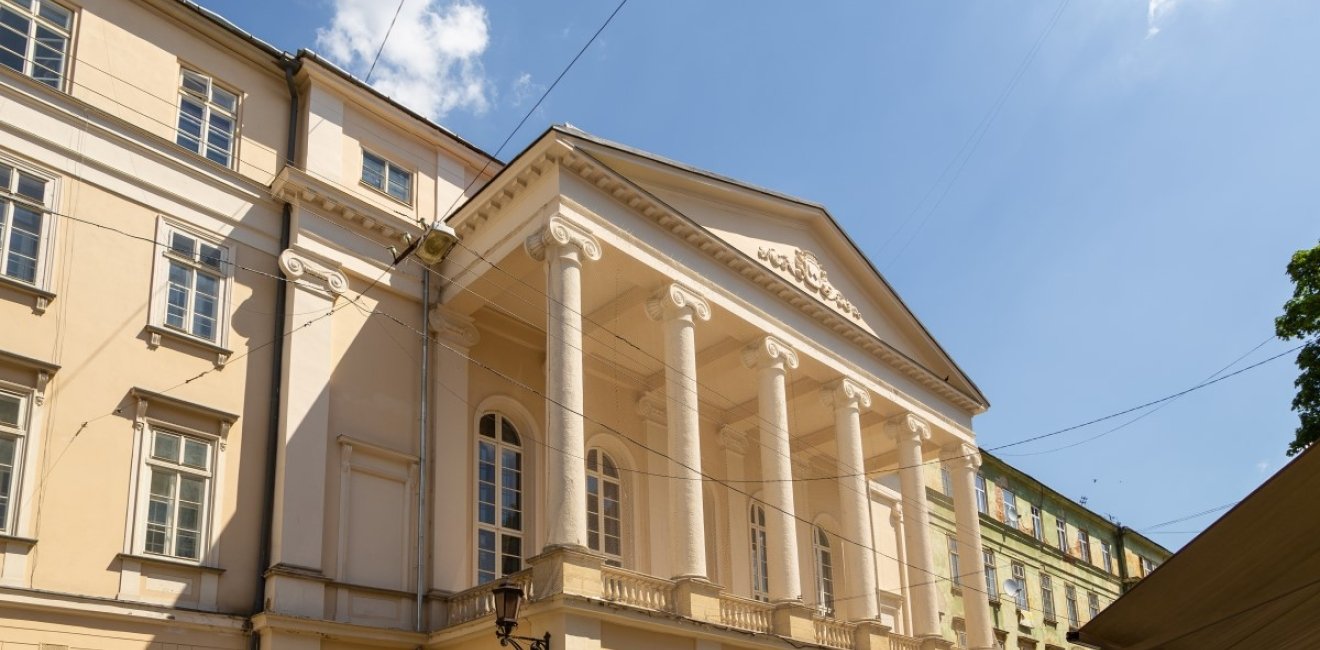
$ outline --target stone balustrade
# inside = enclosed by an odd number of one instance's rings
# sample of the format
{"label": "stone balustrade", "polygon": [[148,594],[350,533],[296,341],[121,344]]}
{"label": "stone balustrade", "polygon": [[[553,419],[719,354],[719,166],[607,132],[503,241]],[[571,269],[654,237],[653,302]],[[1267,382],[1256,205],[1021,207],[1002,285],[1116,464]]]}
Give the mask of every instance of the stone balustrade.
{"label": "stone balustrade", "polygon": [[[456,625],[483,617],[494,613],[494,599],[492,590],[501,583],[497,581],[487,583],[455,594],[448,599],[447,607],[448,625]],[[534,598],[530,569],[506,576],[505,580],[521,587],[529,600]]]}
{"label": "stone balustrade", "polygon": [[721,594],[719,598],[720,612],[720,622],[727,626],[752,632],[767,633],[773,632],[773,606],[759,601],[743,598],[729,594]]}
{"label": "stone balustrade", "polygon": [[920,650],[922,644],[918,639],[890,633],[889,638],[889,646],[890,650]]}
{"label": "stone balustrade", "polygon": [[845,622],[827,618],[814,620],[815,642],[818,644],[843,650],[854,650],[854,626]]}
{"label": "stone balustrade", "polygon": [[674,596],[675,584],[671,581],[624,569],[606,566],[601,568],[602,592],[602,599],[638,608],[671,613],[675,611]]}

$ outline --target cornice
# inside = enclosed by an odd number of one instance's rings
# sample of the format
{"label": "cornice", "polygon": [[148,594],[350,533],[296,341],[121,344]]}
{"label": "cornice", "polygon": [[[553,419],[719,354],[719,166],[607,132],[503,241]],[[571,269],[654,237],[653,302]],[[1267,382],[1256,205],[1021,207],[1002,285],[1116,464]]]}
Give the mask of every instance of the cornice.
{"label": "cornice", "polygon": [[421,232],[416,226],[353,195],[340,186],[291,165],[285,165],[271,184],[271,193],[277,199],[300,203],[317,208],[318,213],[340,220],[349,227],[378,239],[384,239],[387,245],[396,245],[406,246],[412,238]]}
{"label": "cornice", "polygon": [[467,215],[453,225],[461,239],[466,239],[477,233],[535,180],[557,167],[566,170],[725,266],[784,301],[925,388],[972,414],[984,412],[986,405],[948,383],[934,373],[762,263],[721,239],[657,198],[634,185],[599,160],[561,140],[553,140],[538,151],[529,151],[530,156],[511,179],[500,179],[500,184],[480,193],[465,211]]}

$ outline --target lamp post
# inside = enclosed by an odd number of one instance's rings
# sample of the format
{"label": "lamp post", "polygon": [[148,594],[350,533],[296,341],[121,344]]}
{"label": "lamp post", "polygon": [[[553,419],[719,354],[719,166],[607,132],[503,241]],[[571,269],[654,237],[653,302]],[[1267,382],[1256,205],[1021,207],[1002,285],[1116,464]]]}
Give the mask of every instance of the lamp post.
{"label": "lamp post", "polygon": [[[518,612],[525,593],[520,586],[505,581],[491,591],[494,597],[496,634],[501,646],[512,645],[516,650],[550,650],[550,633],[546,632],[542,638],[515,636],[511,634],[517,624]],[[527,649],[517,642],[525,640],[529,644]]]}

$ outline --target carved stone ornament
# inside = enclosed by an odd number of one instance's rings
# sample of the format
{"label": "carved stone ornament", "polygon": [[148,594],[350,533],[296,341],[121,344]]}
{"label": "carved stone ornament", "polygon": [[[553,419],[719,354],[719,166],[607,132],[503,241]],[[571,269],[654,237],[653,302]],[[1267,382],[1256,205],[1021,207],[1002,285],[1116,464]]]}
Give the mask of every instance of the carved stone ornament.
{"label": "carved stone ornament", "polygon": [[765,368],[780,364],[787,369],[796,369],[799,364],[796,352],[786,343],[779,339],[772,336],[766,336],[743,349],[742,356],[743,363],[750,368]]}
{"label": "carved stone ornament", "polygon": [[657,321],[684,315],[690,313],[693,318],[703,321],[708,321],[712,315],[708,302],[694,291],[678,283],[671,283],[660,289],[645,305],[648,316],[652,319]]}
{"label": "carved stone ornament", "polygon": [[348,290],[347,280],[344,275],[337,270],[328,267],[293,249],[287,249],[279,255],[278,262],[282,270],[290,280],[297,281],[310,277],[320,281],[322,287],[316,287],[334,294],[340,294]]}
{"label": "carved stone ornament", "polygon": [[441,341],[465,348],[471,348],[479,342],[480,334],[474,323],[472,318],[449,310],[437,305],[431,311],[429,321],[430,328]]}
{"label": "carved stone ornament", "polygon": [[809,292],[815,294],[824,302],[832,306],[840,312],[856,320],[861,320],[861,313],[852,302],[842,296],[841,292],[830,283],[827,273],[814,253],[804,250],[795,248],[792,257],[774,248],[760,247],[757,254],[758,258],[772,268],[782,271],[790,275]]}
{"label": "carved stone ornament", "polygon": [[662,390],[654,390],[643,393],[637,404],[637,412],[644,420],[659,424],[665,424],[667,415],[667,406],[664,395]]}
{"label": "carved stone ornament", "polygon": [[872,403],[870,393],[867,389],[851,379],[843,378],[833,383],[824,386],[821,391],[821,399],[827,407],[838,409],[859,409],[869,408]]}
{"label": "carved stone ornament", "polygon": [[545,225],[525,241],[525,247],[529,255],[535,260],[540,261],[545,259],[547,249],[571,246],[581,252],[582,256],[591,261],[600,259],[602,251],[598,240],[585,229],[559,216],[548,217]]}
{"label": "carved stone ornament", "polygon": [[887,420],[884,424],[884,431],[897,439],[908,437],[914,437],[919,441],[925,441],[931,439],[931,431],[928,423],[913,413],[902,413]]}

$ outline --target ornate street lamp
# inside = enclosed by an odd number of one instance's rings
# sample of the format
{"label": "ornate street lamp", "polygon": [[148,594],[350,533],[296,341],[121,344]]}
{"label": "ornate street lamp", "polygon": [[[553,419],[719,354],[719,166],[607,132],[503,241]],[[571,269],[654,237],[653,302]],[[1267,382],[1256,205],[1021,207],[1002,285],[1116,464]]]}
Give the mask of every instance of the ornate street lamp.
{"label": "ornate street lamp", "polygon": [[504,581],[492,590],[494,599],[496,634],[501,646],[511,645],[518,650],[525,650],[517,641],[525,641],[529,643],[527,650],[550,650],[550,633],[546,632],[543,639],[510,635],[517,624],[519,608],[524,597],[524,593],[521,587],[508,581]]}

